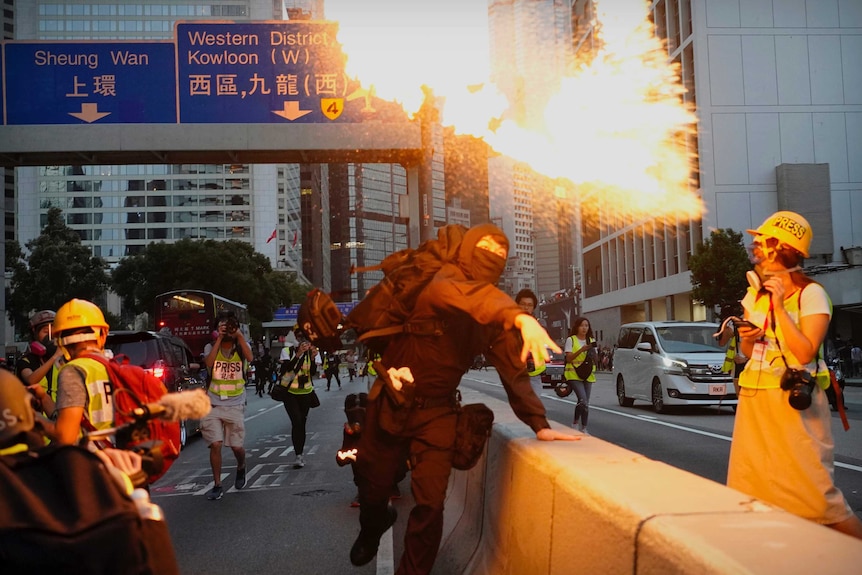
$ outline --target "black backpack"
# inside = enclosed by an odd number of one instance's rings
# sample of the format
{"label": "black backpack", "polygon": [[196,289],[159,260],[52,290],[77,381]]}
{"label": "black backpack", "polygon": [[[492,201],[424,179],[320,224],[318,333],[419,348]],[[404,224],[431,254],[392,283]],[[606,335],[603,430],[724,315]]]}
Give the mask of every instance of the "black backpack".
{"label": "black backpack", "polygon": [[76,446],[52,446],[38,450],[0,457],[0,567],[5,575],[44,573],[93,575],[102,574],[179,574],[173,547],[165,521],[142,519],[133,500],[124,494],[96,455]]}
{"label": "black backpack", "polygon": [[455,263],[463,237],[467,230],[461,225],[451,224],[438,229],[438,239],[427,240],[415,249],[408,248],[389,255],[377,266],[353,268],[353,272],[381,270],[385,277],[373,287],[346,317],[340,312],[330,296],[316,288],[309,293],[298,314],[299,327],[313,343],[325,351],[333,351],[341,348],[340,334],[351,329],[355,330],[358,340],[365,343],[374,351],[381,352],[390,337],[406,331],[430,335],[442,333],[444,326],[439,322],[411,322],[410,318],[418,296],[439,270],[447,263]]}

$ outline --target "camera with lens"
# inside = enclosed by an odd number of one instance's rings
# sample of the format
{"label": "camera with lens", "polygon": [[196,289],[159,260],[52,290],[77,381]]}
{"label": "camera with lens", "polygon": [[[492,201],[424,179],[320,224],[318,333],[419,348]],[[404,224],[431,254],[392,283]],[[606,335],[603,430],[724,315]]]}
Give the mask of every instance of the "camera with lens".
{"label": "camera with lens", "polygon": [[238,320],[234,317],[227,317],[224,322],[227,333],[231,334],[236,332],[239,327]]}
{"label": "camera with lens", "polygon": [[807,370],[788,368],[782,377],[780,384],[781,389],[789,392],[789,404],[796,410],[805,410],[811,405],[812,397],[812,392],[814,391],[815,381],[813,377]]}

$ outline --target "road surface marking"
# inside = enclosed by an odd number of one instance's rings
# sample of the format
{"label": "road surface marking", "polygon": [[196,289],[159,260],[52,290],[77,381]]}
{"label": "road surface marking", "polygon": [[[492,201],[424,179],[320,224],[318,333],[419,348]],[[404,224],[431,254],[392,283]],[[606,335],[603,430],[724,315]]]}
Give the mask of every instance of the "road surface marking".
{"label": "road surface marking", "polygon": [[[728,436],[696,429],[660,420],[653,416],[640,414],[631,414],[611,409],[590,405],[590,410],[600,411],[611,414],[680,430],[730,442],[732,438]],[[853,465],[835,461],[833,466],[855,471],[862,472],[862,466]],[[548,394],[540,394],[541,397],[576,406],[576,402]],[[494,387],[503,387],[501,383],[490,382],[470,377],[463,377],[471,381]]]}

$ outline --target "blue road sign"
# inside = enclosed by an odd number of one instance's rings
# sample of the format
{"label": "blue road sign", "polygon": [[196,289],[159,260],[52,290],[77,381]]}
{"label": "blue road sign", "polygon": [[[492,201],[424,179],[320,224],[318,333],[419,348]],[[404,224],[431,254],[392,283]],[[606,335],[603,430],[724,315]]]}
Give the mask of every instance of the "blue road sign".
{"label": "blue road sign", "polygon": [[359,122],[375,112],[371,104],[372,95],[347,79],[344,66],[344,56],[336,40],[337,24],[329,22],[192,23],[179,22],[176,27],[180,123],[308,123]]}
{"label": "blue road sign", "polygon": [[[288,307],[278,307],[274,313],[273,320],[276,321],[290,321],[295,323],[297,320],[300,304],[293,304]],[[358,301],[351,302],[335,302],[335,304],[339,310],[343,315],[349,314],[358,303]]]}
{"label": "blue road sign", "polygon": [[5,71],[5,121],[6,125],[54,124],[177,123],[175,53],[174,44],[167,42],[83,42],[9,42],[4,44]]}

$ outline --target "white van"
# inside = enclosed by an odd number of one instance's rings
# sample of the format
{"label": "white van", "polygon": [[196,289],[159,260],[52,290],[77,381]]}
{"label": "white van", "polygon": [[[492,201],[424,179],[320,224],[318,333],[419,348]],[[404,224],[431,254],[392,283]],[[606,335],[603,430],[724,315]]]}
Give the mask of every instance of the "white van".
{"label": "white van", "polygon": [[719,345],[713,335],[719,328],[719,324],[702,322],[659,321],[630,323],[622,326],[613,358],[613,371],[618,401],[621,406],[628,407],[637,399],[651,402],[657,414],[665,411],[669,406],[686,405],[731,405],[735,411],[737,400],[732,375],[721,371],[726,349]]}

